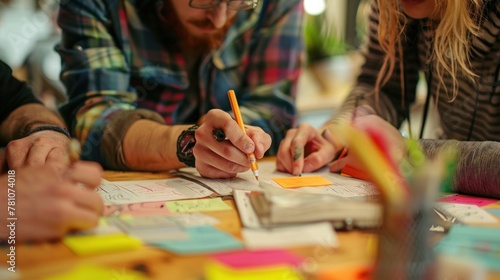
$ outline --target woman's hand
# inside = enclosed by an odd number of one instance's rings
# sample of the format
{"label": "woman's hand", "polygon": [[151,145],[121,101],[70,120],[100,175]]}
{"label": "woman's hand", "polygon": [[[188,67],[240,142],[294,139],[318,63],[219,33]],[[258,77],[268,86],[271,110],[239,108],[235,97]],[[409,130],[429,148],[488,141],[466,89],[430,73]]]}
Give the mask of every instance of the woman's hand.
{"label": "woman's hand", "polygon": [[280,144],[277,156],[277,169],[280,171],[287,172],[295,175],[299,175],[303,172],[312,172],[317,170],[324,166],[333,160],[339,148],[335,146],[330,131],[326,129],[321,133],[309,124],[304,124],[295,129],[288,130],[286,135]]}

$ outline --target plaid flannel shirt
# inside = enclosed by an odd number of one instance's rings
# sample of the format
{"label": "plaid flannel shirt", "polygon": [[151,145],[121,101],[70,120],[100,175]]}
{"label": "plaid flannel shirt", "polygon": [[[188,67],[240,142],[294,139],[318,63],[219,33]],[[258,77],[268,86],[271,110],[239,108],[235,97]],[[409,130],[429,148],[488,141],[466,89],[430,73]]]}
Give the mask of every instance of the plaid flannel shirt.
{"label": "plaid flannel shirt", "polygon": [[[304,56],[302,32],[303,0],[271,0],[260,18],[262,0],[255,10],[237,12],[235,21],[228,31],[221,46],[211,51],[202,61],[199,71],[199,89],[191,89],[183,54],[168,52],[158,39],[157,35],[140,21],[134,0],[69,0],[61,2],[58,23],[62,30],[62,42],[56,48],[62,59],[63,66],[61,78],[67,89],[69,102],[61,107],[60,111],[71,131],[83,144],[82,158],[99,162],[107,169],[128,169],[124,162],[121,142],[128,128],[139,119],[149,119],[169,125],[194,123],[210,109],[218,108],[227,112],[231,111],[226,92],[234,88],[240,104],[242,116],[246,124],[258,126],[271,135],[273,142],[269,155],[275,153],[287,129],[293,127],[296,121],[295,90]],[[155,11],[151,11],[151,16],[155,16]]]}

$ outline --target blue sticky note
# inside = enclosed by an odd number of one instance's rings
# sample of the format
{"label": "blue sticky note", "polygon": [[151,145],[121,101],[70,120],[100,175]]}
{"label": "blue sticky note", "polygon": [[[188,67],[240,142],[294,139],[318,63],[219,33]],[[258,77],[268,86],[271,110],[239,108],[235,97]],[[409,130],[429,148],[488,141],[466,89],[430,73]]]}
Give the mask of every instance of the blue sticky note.
{"label": "blue sticky note", "polygon": [[468,258],[472,261],[479,263],[490,269],[500,270],[500,229],[498,228],[479,227],[460,225],[455,225],[445,237],[436,245],[435,250],[439,254],[459,255],[464,258]]}
{"label": "blue sticky note", "polygon": [[202,226],[200,227],[191,227],[187,228],[188,235],[188,239],[157,242],[150,243],[152,245],[158,247],[163,248],[178,254],[190,254],[207,253],[225,251],[243,248],[242,243],[229,234],[219,230],[211,226]]}
{"label": "blue sticky note", "polygon": [[500,216],[500,209],[486,209],[487,211],[496,216]]}

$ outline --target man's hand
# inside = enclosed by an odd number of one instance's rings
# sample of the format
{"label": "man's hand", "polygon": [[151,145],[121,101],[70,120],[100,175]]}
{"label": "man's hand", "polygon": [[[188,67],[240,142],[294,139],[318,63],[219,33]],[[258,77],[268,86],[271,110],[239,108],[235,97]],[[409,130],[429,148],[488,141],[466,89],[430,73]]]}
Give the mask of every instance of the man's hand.
{"label": "man's hand", "polygon": [[[235,177],[237,173],[246,171],[251,167],[246,154],[254,153],[257,159],[262,158],[271,145],[271,137],[260,128],[253,126],[245,126],[246,136],[243,132],[235,120],[233,120],[229,114],[221,110],[213,109],[206,114],[204,123],[197,129],[195,136],[196,138],[196,144],[193,150],[196,160],[196,168],[202,176],[210,178],[228,178]],[[223,131],[227,139],[220,142],[214,138],[213,133],[214,129],[219,129]]]}
{"label": "man's hand", "polygon": [[16,169],[25,166],[41,166],[47,164],[54,166],[58,170],[62,170],[69,164],[68,157],[68,151],[69,139],[64,134],[49,130],[44,130],[32,134],[26,137],[9,142],[0,158],[0,165],[5,169]]}
{"label": "man's hand", "polygon": [[[50,166],[34,167],[25,167],[17,169],[9,169],[15,172],[15,184],[12,188],[15,192],[15,216],[18,217],[16,227],[16,239],[22,241],[35,241],[60,238],[72,230],[80,230],[89,229],[97,226],[99,217],[102,213],[104,208],[102,199],[94,190],[99,184],[101,180],[102,170],[98,164],[89,162],[77,162],[62,174]],[[3,187],[0,193],[0,201],[8,202],[8,189]],[[4,239],[9,236],[8,227],[0,227],[0,238]],[[8,175],[4,174],[0,179],[1,184],[7,187]],[[7,211],[1,211],[0,219],[6,221]],[[85,188],[76,184],[78,183],[84,184]]]}

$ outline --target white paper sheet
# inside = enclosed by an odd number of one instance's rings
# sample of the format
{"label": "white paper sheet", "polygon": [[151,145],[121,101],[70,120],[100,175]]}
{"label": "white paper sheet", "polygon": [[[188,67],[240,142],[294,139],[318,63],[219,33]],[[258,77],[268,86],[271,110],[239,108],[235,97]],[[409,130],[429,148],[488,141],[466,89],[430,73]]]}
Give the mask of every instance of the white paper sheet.
{"label": "white paper sheet", "polygon": [[[379,194],[378,190],[372,183],[357,179],[343,176],[339,174],[329,172],[328,168],[324,168],[314,173],[303,173],[302,176],[315,175],[320,175],[332,182],[333,185],[321,187],[308,187],[292,189],[287,189],[291,191],[324,194],[334,195],[344,197],[358,197],[371,196]],[[195,168],[183,168],[175,175],[182,175],[207,186],[221,195],[231,195],[233,190],[260,191],[259,183],[255,178],[251,171],[238,174],[237,177],[229,179],[209,179],[201,177]],[[272,180],[273,178],[284,177],[295,177],[288,173],[276,171],[276,165],[274,161],[263,161],[259,163],[259,180],[277,188],[282,188],[277,183]]]}
{"label": "white paper sheet", "polygon": [[314,246],[334,247],[338,246],[338,239],[335,232],[330,223],[326,222],[321,223],[307,224],[296,226],[279,227],[270,229],[256,229],[242,228],[242,234],[246,247],[250,249],[279,248],[287,248],[295,246],[313,245]]}
{"label": "white paper sheet", "polygon": [[213,192],[206,188],[196,183],[180,178],[172,178],[170,179],[149,180],[129,181],[112,181],[102,180],[101,184],[97,191],[103,199],[106,205],[115,205],[159,201],[167,201],[187,199],[207,197],[213,194]]}
{"label": "white paper sheet", "polygon": [[483,209],[476,205],[465,204],[451,203],[441,202],[437,202],[435,205],[436,208],[449,215],[456,218],[457,221],[464,224],[489,223],[498,223],[498,220],[484,209]]}

